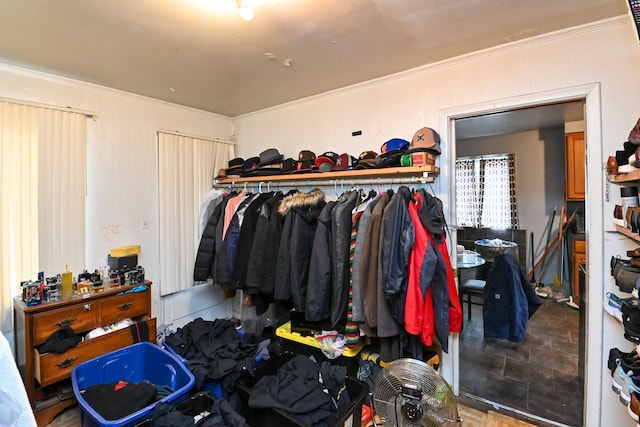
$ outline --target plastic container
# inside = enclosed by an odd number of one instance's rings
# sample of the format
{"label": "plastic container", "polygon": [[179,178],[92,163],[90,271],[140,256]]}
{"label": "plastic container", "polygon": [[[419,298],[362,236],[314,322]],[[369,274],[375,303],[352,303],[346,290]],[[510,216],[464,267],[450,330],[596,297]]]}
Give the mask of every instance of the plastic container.
{"label": "plastic container", "polygon": [[[280,409],[256,409],[248,407],[248,402],[252,387],[257,381],[265,375],[274,375],[282,365],[293,358],[296,354],[292,352],[285,352],[274,355],[258,368],[255,376],[251,377],[247,376],[242,378],[238,382],[237,387],[240,397],[241,414],[245,417],[251,426],[270,427],[306,427],[296,418],[287,412]],[[351,402],[345,413],[341,415],[339,421],[331,427],[355,427],[360,425],[362,414],[362,407],[369,393],[369,387],[365,383],[348,376],[345,383]]]}
{"label": "plastic container", "polygon": [[[207,418],[211,413],[211,409],[216,401],[216,397],[210,393],[205,391],[202,391],[195,394],[187,399],[182,401],[177,404],[172,411],[180,412],[184,415],[193,417],[193,424],[196,425],[202,420]],[[154,424],[151,419],[146,419],[146,420],[135,425],[135,427],[150,427]]]}
{"label": "plastic container", "polygon": [[69,271],[68,266],[65,266],[65,270],[61,276],[61,300],[67,300],[73,298],[73,275],[71,271]]}
{"label": "plastic container", "polygon": [[[185,399],[195,382],[194,376],[179,359],[159,346],[149,342],[141,342],[92,359],[79,365],[72,370],[71,377],[73,390],[81,410],[82,427],[105,426],[124,427],[133,426],[150,416],[155,406],[160,402],[164,402],[172,404]],[[175,392],[125,417],[115,420],[106,420],[99,414],[84,400],[82,392],[91,385],[113,383],[121,380],[136,383],[146,380],[158,386],[164,386],[171,387]]]}
{"label": "plastic container", "polygon": [[334,359],[328,359],[322,351],[319,341],[314,336],[304,336],[296,332],[292,332],[291,327],[291,321],[285,323],[276,329],[276,336],[280,338],[283,349],[308,356],[314,356],[317,362],[328,361],[335,364],[347,367],[348,374],[355,377],[358,369],[359,360],[358,356],[365,344],[362,344],[356,348],[345,348],[342,355]]}

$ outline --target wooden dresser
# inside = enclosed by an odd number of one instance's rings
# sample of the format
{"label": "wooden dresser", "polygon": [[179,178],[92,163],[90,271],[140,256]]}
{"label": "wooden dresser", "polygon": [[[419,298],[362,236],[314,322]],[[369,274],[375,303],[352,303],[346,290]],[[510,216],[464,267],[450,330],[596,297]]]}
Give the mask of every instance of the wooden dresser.
{"label": "wooden dresser", "polygon": [[136,342],[130,328],[126,327],[82,342],[62,353],[39,353],[38,349],[53,333],[66,326],[71,327],[76,334],[83,335],[96,328],[109,325],[128,318],[147,324],[149,341],[156,342],[156,319],[151,317],[151,282],[146,281],[147,291],[122,293],[135,287],[124,286],[95,294],[88,298],[75,297],[67,301],[47,302],[34,306],[28,306],[20,299],[14,300],[14,318],[16,349],[19,361],[23,355],[25,360],[24,375],[25,387],[39,426],[47,425],[59,412],[76,403],[75,397],[56,401],[47,406],[36,405],[36,393],[40,390],[46,388],[50,390],[62,381],[69,379],[73,368],[86,361]]}

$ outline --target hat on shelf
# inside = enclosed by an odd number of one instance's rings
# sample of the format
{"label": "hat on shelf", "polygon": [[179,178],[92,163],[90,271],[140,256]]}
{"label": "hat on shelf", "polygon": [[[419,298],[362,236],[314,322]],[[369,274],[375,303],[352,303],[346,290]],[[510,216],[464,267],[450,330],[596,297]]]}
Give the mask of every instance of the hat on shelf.
{"label": "hat on shelf", "polygon": [[640,118],[637,123],[635,125],[630,132],[628,139],[631,142],[635,144],[640,145]]}
{"label": "hat on shelf", "polygon": [[392,138],[383,143],[381,147],[381,154],[385,154],[389,152],[402,150],[401,151],[406,150],[409,145],[409,141],[399,138]]}
{"label": "hat on shelf", "polygon": [[397,167],[401,165],[400,161],[402,156],[406,151],[409,145],[409,142],[403,139],[397,138],[392,138],[381,145],[381,154],[376,159],[376,167]]}
{"label": "hat on shelf", "polygon": [[291,172],[294,173],[309,173],[317,171],[314,161],[304,160],[299,160],[295,162],[295,169]]}
{"label": "hat on shelf", "polygon": [[338,154],[334,152],[329,151],[323,153],[316,158],[315,163],[319,171],[324,172],[333,170],[338,160],[339,156]]}
{"label": "hat on shelf", "polygon": [[376,167],[376,163],[375,159],[379,154],[373,151],[363,151],[359,156],[354,165],[356,169],[367,169]]}
{"label": "hat on shelf", "polygon": [[440,142],[441,140],[439,134],[431,128],[427,127],[423,127],[416,131],[409,147],[409,152],[415,152],[424,151],[437,154],[441,154]]}
{"label": "hat on shelf", "polygon": [[228,161],[228,168],[225,169],[225,174],[228,175],[232,175],[243,167],[244,159],[238,157]]}
{"label": "hat on shelf", "polygon": [[299,152],[298,160],[301,161],[306,161],[315,162],[316,158],[316,157],[315,153],[309,150],[303,150]]}
{"label": "hat on shelf", "polygon": [[243,163],[242,169],[239,175],[243,176],[249,174],[258,168],[258,166],[260,162],[260,158],[256,156],[246,159]]}
{"label": "hat on shelf", "polygon": [[284,160],[284,155],[280,154],[278,150],[274,148],[270,148],[260,153],[260,161],[258,167],[266,166],[275,164],[280,163]]}
{"label": "hat on shelf", "polygon": [[333,170],[341,171],[353,169],[356,158],[352,156],[347,153],[342,153],[338,158],[334,166],[333,165]]}

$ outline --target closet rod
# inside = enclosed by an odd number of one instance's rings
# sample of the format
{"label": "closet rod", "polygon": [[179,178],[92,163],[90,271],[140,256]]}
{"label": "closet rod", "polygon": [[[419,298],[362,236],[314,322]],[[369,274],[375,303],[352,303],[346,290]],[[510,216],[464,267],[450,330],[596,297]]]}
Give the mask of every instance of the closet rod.
{"label": "closet rod", "polygon": [[272,188],[293,187],[327,187],[329,186],[336,187],[373,186],[430,183],[434,183],[434,176],[426,177],[413,177],[391,178],[346,179],[320,180],[303,180],[281,181],[269,181],[267,180],[258,182],[254,181],[248,182],[244,182],[240,180],[228,183],[215,183],[213,188],[246,188],[255,185],[265,190]]}

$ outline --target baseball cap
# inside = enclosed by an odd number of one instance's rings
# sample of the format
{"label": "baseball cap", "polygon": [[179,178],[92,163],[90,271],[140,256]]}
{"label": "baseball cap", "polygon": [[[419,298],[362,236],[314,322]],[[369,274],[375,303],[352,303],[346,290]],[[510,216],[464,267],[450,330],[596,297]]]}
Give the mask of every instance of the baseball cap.
{"label": "baseball cap", "polygon": [[438,133],[431,128],[423,127],[416,131],[414,135],[411,143],[409,146],[409,151],[413,152],[418,151],[425,151],[432,152],[437,154],[441,154],[440,143],[440,137]]}
{"label": "baseball cap", "polygon": [[309,150],[303,150],[299,152],[298,160],[301,161],[306,161],[315,162],[316,158],[316,157],[315,153]]}
{"label": "baseball cap", "polygon": [[359,169],[376,168],[376,163],[375,159],[379,154],[373,151],[363,151],[359,156],[355,163],[355,168]]}
{"label": "baseball cap", "polygon": [[332,171],[337,162],[339,156],[336,152],[326,151],[316,158],[315,163],[319,171]]}
{"label": "baseball cap", "polygon": [[381,154],[384,154],[393,151],[401,150],[405,150],[409,145],[409,141],[399,138],[393,138],[389,140],[382,144],[381,149]]}
{"label": "baseball cap", "polygon": [[356,160],[357,159],[353,156],[352,156],[347,153],[342,153],[338,158],[335,165],[333,166],[333,170],[342,170],[353,169],[354,164]]}

